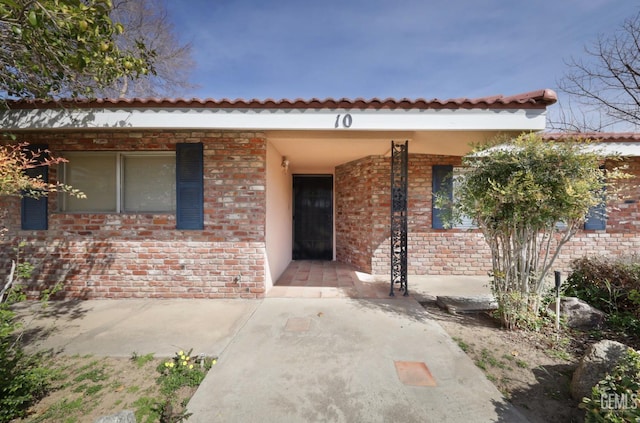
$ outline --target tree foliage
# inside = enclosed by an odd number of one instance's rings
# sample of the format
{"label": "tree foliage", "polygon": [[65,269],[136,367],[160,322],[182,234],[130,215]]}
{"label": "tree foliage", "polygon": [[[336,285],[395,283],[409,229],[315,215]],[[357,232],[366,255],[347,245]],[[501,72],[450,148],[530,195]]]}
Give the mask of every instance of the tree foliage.
{"label": "tree foliage", "polygon": [[122,50],[128,51],[136,48],[138,40],[143,40],[144,44],[154,52],[154,66],[155,72],[142,75],[137,78],[126,76],[117,80],[113,84],[96,90],[97,96],[126,98],[141,97],[170,97],[181,95],[195,87],[188,81],[194,65],[191,44],[180,42],[168,17],[165,0],[114,0],[114,6],[110,16],[113,20],[120,23],[124,28],[124,32],[115,37],[116,45]]}
{"label": "tree foliage", "polygon": [[526,324],[537,317],[544,283],[561,248],[582,225],[590,209],[604,202],[605,188],[611,186],[606,192],[608,197],[613,195],[613,180],[623,176],[623,172],[612,170],[604,171],[599,168],[603,158],[596,153],[587,151],[578,143],[570,141],[556,142],[543,141],[539,134],[524,134],[507,144],[482,146],[462,159],[467,169],[462,179],[458,181],[454,204],[447,205],[444,195],[437,198],[439,207],[450,207],[450,223],[460,220],[461,216],[470,216],[482,232],[492,254],[492,289],[498,300],[500,315],[504,325],[509,328]]}
{"label": "tree foliage", "polygon": [[[115,38],[123,32],[123,26],[110,20],[112,6],[110,0],[0,0],[0,101],[11,99],[57,99],[61,97],[89,96],[96,90],[113,84],[118,80],[155,73],[152,65],[153,53],[141,41],[135,42],[135,48],[117,46]],[[6,280],[0,283],[0,422],[7,422],[26,414],[27,408],[47,391],[51,372],[42,366],[39,358],[25,353],[20,342],[19,325],[9,305],[16,300],[21,300],[20,287],[15,284],[20,279],[28,280],[33,267],[30,263],[19,259],[18,255],[22,242],[15,250],[16,256],[12,261]],[[0,196],[37,197],[46,196],[49,192],[62,190],[78,196],[84,195],[70,187],[59,184],[51,184],[41,177],[42,167],[62,163],[64,159],[53,157],[49,151],[29,148],[26,143],[16,143],[15,138],[7,135],[9,143],[0,145]],[[9,212],[6,208],[0,211],[0,218]],[[58,288],[43,293],[45,298]],[[2,228],[0,237],[6,232]]]}
{"label": "tree foliage", "polygon": [[45,181],[32,171],[44,166],[54,165],[67,161],[60,157],[54,157],[48,150],[34,149],[29,149],[27,142],[0,146],[0,196],[13,196],[37,198],[44,196],[49,192],[63,191],[72,195],[83,196],[80,192],[60,183],[53,184]]}
{"label": "tree foliage", "polygon": [[[136,77],[154,73],[153,54],[140,39],[132,46],[121,48],[116,44],[116,37],[125,31],[121,24],[113,22],[110,17],[112,5],[110,0],[0,0],[0,90],[10,98],[50,98],[90,96],[94,89],[111,85],[120,78]],[[92,80],[93,84],[87,84],[87,78]]]}
{"label": "tree foliage", "polygon": [[[559,88],[584,106],[602,112],[608,119],[598,119],[596,127],[590,127],[582,128],[588,130],[601,129],[609,125],[624,122],[636,125],[640,124],[640,13],[624,21],[616,31],[607,36],[601,36],[590,46],[585,47],[586,58],[572,58],[568,63],[569,69],[559,84]],[[583,126],[588,120],[583,118],[583,122],[578,122]],[[571,126],[575,126],[575,122],[564,122]]]}

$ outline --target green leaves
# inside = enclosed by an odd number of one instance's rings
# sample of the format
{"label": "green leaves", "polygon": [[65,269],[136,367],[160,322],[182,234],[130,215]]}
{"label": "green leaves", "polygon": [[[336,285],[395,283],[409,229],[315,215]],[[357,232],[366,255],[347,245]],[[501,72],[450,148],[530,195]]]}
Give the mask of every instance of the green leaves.
{"label": "green leaves", "polygon": [[[600,158],[595,154],[582,151],[576,143],[568,142],[556,143],[543,141],[536,134],[526,134],[501,147],[483,147],[463,160],[470,169],[465,180],[460,187],[461,204],[459,205],[467,214],[478,218],[478,222],[494,225],[512,226],[516,224],[541,229],[560,221],[567,222],[578,222],[584,219],[589,209],[602,201],[603,174],[599,167]],[[474,201],[464,201],[469,197]]]}
{"label": "green leaves", "polygon": [[35,11],[33,10],[31,10],[28,15],[28,22],[32,25],[30,26],[36,27],[38,23],[38,22]]}
{"label": "green leaves", "polygon": [[640,354],[631,348],[628,348],[611,373],[609,373],[592,388],[591,397],[584,397],[579,407],[586,410],[585,415],[585,422],[595,422],[616,423],[637,422],[640,418]]}
{"label": "green leaves", "polygon": [[[590,210],[604,201],[604,192],[613,197],[615,191],[605,178],[605,170],[600,167],[604,158],[583,148],[584,144],[568,139],[562,142],[545,141],[539,134],[524,134],[513,140],[499,140],[500,144],[481,146],[462,160],[468,169],[464,177],[457,185],[456,201],[451,209],[453,218],[464,215],[472,217],[483,234],[492,252],[492,289],[499,303],[499,313],[505,327],[526,327],[537,318],[545,279],[561,248],[579,229]],[[622,174],[612,170],[607,170],[607,178],[612,181]]]}
{"label": "green leaves", "polygon": [[[154,72],[153,62],[155,54],[140,42],[134,49],[125,51],[117,48],[114,38],[125,30],[121,24],[112,22],[110,18],[111,2],[103,0],[80,1],[76,0],[0,0],[0,28],[11,29],[0,32],[3,49],[0,53],[0,61],[3,65],[0,86],[0,90],[5,91],[10,98],[52,98],[86,96],[91,95],[93,89],[109,86],[122,77],[134,78],[139,75]],[[87,81],[97,81],[88,85]]]}

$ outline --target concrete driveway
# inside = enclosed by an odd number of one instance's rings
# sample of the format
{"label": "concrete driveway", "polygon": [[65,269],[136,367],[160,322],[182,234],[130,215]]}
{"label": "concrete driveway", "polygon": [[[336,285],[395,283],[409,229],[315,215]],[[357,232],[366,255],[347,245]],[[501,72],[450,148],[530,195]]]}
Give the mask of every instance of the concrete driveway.
{"label": "concrete driveway", "polygon": [[263,300],[118,300],[54,302],[34,320],[33,305],[22,304],[16,309],[29,325],[26,338],[29,349],[50,350],[65,354],[85,354],[130,357],[133,352],[170,357],[178,350],[193,348],[193,352],[219,356],[218,364],[212,368],[189,404],[190,422],[517,422],[526,421],[502,396],[467,356],[421,306],[417,299],[431,298],[439,293],[451,295],[472,291],[480,293],[487,288],[480,280],[450,280],[422,279],[409,284],[413,295],[389,297],[386,284],[358,288],[360,293],[374,293],[370,296],[331,295],[311,289],[313,295],[270,297]]}

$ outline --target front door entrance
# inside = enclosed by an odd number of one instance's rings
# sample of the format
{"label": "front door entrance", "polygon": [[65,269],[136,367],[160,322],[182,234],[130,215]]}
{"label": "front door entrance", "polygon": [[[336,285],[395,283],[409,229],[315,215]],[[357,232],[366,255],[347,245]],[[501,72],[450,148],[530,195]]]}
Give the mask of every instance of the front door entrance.
{"label": "front door entrance", "polygon": [[293,175],[293,200],[294,204],[293,217],[293,260],[333,260],[333,177],[329,175]]}

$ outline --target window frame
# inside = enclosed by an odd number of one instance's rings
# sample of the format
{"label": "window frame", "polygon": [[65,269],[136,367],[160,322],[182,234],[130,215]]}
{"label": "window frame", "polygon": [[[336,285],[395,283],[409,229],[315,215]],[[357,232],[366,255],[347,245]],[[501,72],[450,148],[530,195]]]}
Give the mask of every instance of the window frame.
{"label": "window frame", "polygon": [[[607,200],[607,194],[606,185],[603,186],[601,191],[602,197],[602,201],[598,204],[590,208],[583,223],[582,228],[585,231],[606,231],[608,223]],[[606,166],[603,164],[598,167],[603,173],[604,180],[606,183]]]}
{"label": "window frame", "polygon": [[[125,166],[124,162],[127,157],[172,157],[174,165],[174,200],[176,195],[175,175],[176,169],[176,151],[118,151],[67,151],[62,153],[62,156],[71,162],[74,156],[98,156],[113,157],[115,161],[115,199],[116,201],[115,210],[67,210],[67,204],[68,198],[65,194],[58,197],[58,212],[70,214],[146,214],[150,213],[157,214],[175,214],[177,207],[177,201],[174,201],[172,210],[162,211],[153,210],[145,211],[130,211],[124,210],[124,199],[125,185],[126,181],[124,176]],[[62,166],[61,178],[63,183],[68,184],[68,175],[69,163],[63,163]]]}
{"label": "window frame", "polygon": [[[464,177],[465,170],[469,167],[458,165],[445,164],[432,165],[432,199],[439,192],[445,192],[452,204],[456,201],[456,180]],[[439,230],[453,230],[464,231],[477,230],[478,226],[473,223],[473,219],[469,217],[465,217],[463,221],[447,228],[441,215],[447,211],[441,212],[432,202],[432,229]]]}
{"label": "window frame", "polygon": [[[456,188],[459,183],[458,181],[465,178],[465,174],[469,172],[469,167],[463,166],[458,166],[454,165],[452,168],[452,173],[451,177],[452,181],[452,200],[454,205],[457,201],[457,197]],[[470,230],[478,229],[478,225],[473,222],[473,218],[469,216],[465,215],[461,217],[461,221],[452,226],[450,229]]]}

